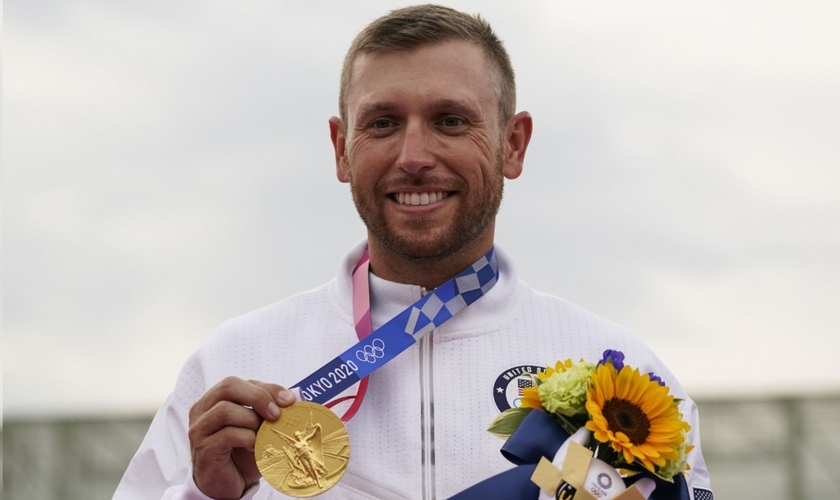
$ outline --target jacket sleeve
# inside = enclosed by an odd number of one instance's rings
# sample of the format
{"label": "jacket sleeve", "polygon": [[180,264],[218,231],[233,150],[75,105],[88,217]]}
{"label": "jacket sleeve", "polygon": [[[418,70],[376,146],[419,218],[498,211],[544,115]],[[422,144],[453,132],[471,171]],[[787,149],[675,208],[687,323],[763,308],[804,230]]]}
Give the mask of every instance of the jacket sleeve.
{"label": "jacket sleeve", "polygon": [[703,455],[701,447],[699,415],[696,403],[690,399],[685,399],[680,406],[680,410],[691,427],[688,434],[689,440],[694,448],[687,456],[687,461],[690,467],[686,474],[687,483],[692,500],[714,500],[714,496],[712,492],[710,478]]}
{"label": "jacket sleeve", "polygon": [[[113,496],[113,500],[213,500],[201,492],[194,482],[191,466],[190,446],[188,437],[189,417],[189,408],[206,390],[198,355],[193,355],[182,370],[175,389],[156,414],[144,439],[129,465]],[[244,494],[243,499],[252,499],[260,486],[254,486]]]}

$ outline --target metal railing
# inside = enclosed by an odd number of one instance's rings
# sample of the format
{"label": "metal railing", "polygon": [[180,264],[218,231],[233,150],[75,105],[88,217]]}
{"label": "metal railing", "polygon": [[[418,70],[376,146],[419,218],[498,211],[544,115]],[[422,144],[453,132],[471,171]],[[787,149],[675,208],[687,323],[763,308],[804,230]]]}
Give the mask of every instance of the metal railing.
{"label": "metal railing", "polygon": [[110,499],[127,465],[143,438],[151,421],[150,416],[137,418],[50,420],[27,420],[5,419],[3,433],[3,486],[4,498],[8,500],[103,500]]}

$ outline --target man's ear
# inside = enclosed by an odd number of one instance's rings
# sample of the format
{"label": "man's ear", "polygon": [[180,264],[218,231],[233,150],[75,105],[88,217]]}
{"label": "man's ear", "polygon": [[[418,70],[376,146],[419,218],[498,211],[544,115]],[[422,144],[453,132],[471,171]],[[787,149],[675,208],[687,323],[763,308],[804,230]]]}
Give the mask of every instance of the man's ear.
{"label": "man's ear", "polygon": [[336,167],[336,174],[339,181],[343,183],[348,183],[350,179],[345,155],[346,139],[343,125],[340,118],[334,116],[329,119],[330,135],[334,148]]}
{"label": "man's ear", "polygon": [[507,125],[505,132],[505,154],[503,171],[504,175],[507,179],[516,179],[522,172],[525,155],[532,133],[533,126],[531,114],[526,111],[522,111],[514,116]]}

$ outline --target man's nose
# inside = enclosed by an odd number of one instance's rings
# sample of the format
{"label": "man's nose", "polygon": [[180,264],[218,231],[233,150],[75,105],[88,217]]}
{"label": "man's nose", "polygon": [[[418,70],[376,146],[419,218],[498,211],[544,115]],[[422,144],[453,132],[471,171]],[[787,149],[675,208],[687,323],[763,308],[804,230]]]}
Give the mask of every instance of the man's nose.
{"label": "man's nose", "polygon": [[435,158],[430,148],[433,139],[431,136],[432,132],[425,124],[418,122],[409,122],[404,130],[400,154],[397,165],[400,169],[409,174],[417,174],[435,167]]}

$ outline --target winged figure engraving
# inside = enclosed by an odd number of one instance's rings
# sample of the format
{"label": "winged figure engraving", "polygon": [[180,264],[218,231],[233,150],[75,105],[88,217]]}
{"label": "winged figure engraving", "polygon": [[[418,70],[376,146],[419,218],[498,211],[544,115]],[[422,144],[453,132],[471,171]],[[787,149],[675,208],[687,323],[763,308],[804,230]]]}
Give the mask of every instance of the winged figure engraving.
{"label": "winged figure engraving", "polygon": [[273,427],[268,428],[275,437],[272,444],[265,443],[257,464],[264,478],[277,489],[288,494],[289,489],[299,491],[294,496],[310,496],[329,488],[342,475],[348,464],[350,456],[350,439],[343,426],[325,436],[323,424],[316,421],[315,415],[311,411],[303,429],[285,432]]}
{"label": "winged figure engraving", "polygon": [[309,419],[303,430],[294,432],[294,436],[290,437],[275,429],[271,430],[291,446],[284,446],[283,450],[291,467],[293,476],[297,484],[303,486],[316,483],[319,489],[323,488],[321,478],[330,472],[325,463],[322,447],[322,426],[318,423],[313,423],[313,417],[311,412]]}

